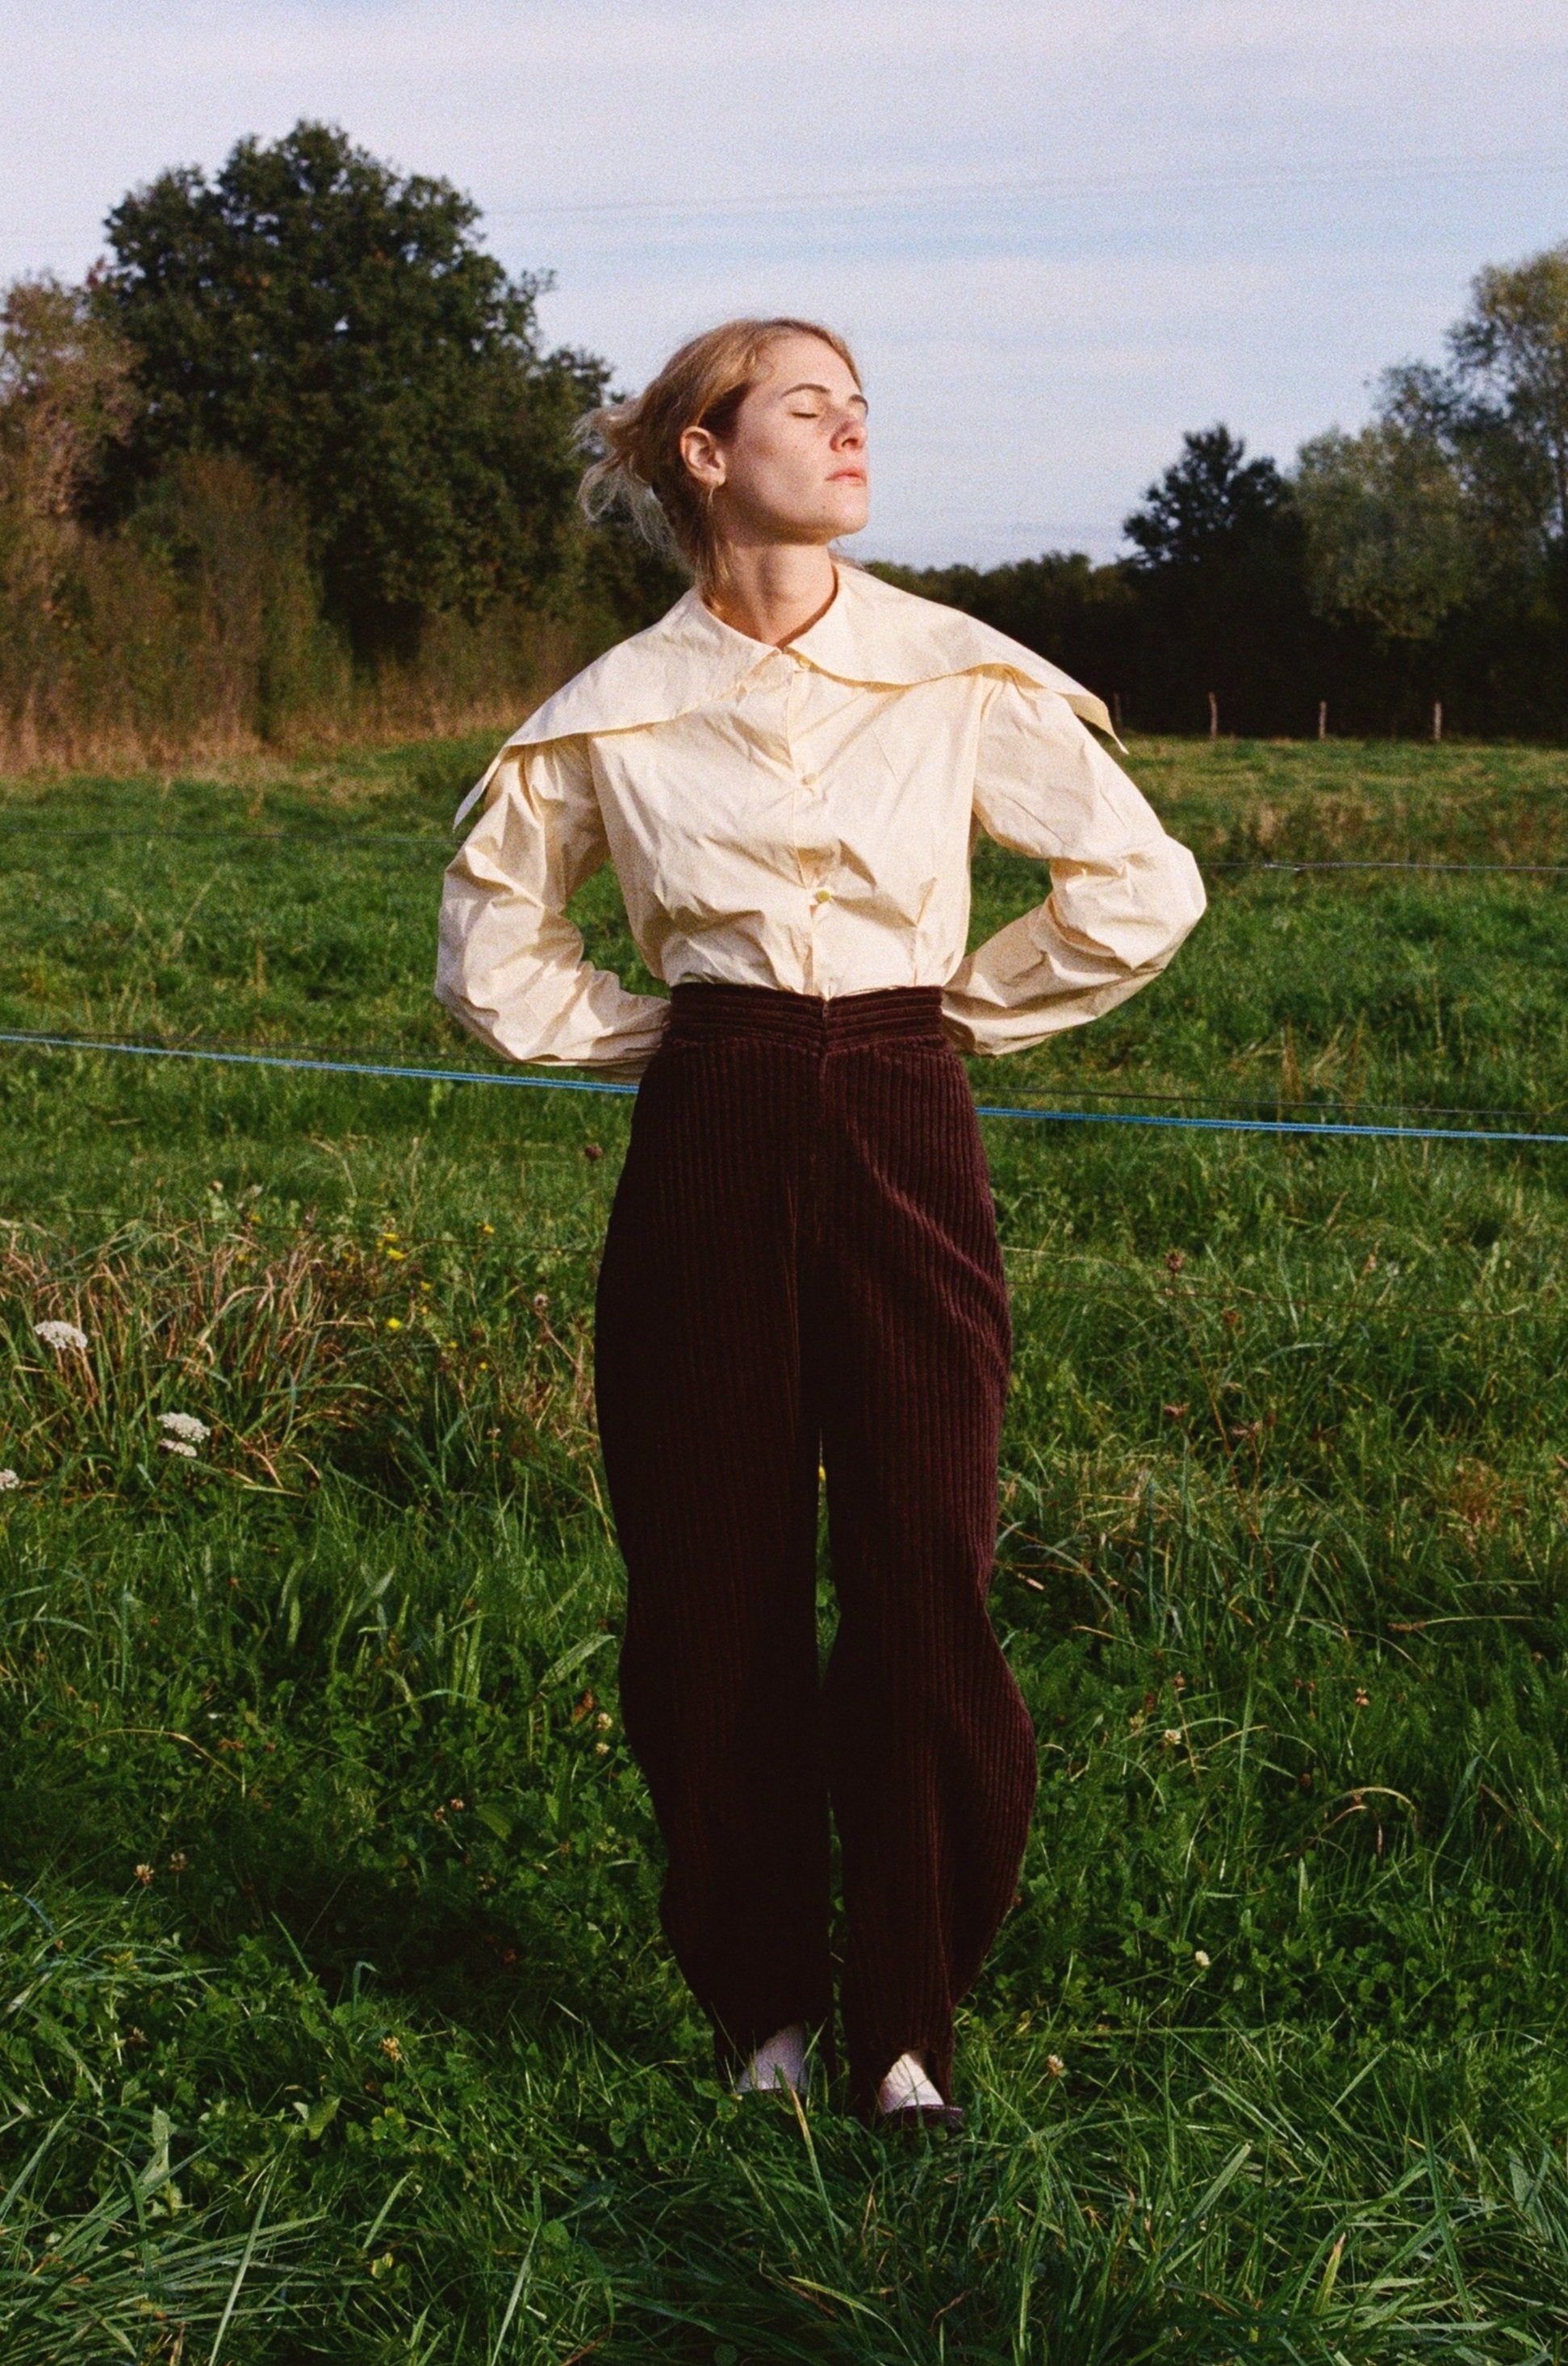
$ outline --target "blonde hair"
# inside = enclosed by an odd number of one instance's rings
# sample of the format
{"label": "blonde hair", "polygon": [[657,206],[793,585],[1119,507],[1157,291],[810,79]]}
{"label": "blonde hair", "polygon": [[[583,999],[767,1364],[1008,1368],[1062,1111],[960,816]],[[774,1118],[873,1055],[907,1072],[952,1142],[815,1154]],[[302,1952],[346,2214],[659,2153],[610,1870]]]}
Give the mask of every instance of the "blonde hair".
{"label": "blonde hair", "polygon": [[685,430],[700,425],[721,439],[732,428],[744,399],[756,382],[768,346],[784,335],[801,334],[820,340],[834,352],[859,381],[857,365],[843,338],[818,323],[790,317],[733,319],[690,340],[675,352],[639,395],[593,410],[577,422],[578,446],[594,455],[579,486],[580,505],[590,519],[623,508],[655,546],[689,565],[701,589],[714,584],[722,570],[708,497],[686,466],[679,442]]}

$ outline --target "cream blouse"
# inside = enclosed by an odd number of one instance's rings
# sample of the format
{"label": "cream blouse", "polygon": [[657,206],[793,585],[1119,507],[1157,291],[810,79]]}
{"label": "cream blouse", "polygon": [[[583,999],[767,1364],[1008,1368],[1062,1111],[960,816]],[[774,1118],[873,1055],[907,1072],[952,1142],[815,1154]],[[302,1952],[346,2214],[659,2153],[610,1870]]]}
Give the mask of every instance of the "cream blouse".
{"label": "cream blouse", "polygon": [[[483,811],[444,875],[435,995],[467,1028],[505,1058],[635,1078],[653,1056],[669,1013],[668,997],[635,995],[588,961],[566,902],[607,860],[614,863],[636,948],[655,977],[754,983],[825,997],[909,984],[941,986],[943,1031],[960,1051],[992,1055],[1028,1048],[1121,1002],[1162,969],[1205,908],[1198,868],[1080,716],[1113,737],[1103,705],[1048,662],[963,613],[921,599],[842,562],[832,604],[783,649],[731,628],[689,590],[658,623],[608,651],[548,700],[506,744],[459,810],[454,827],[483,798]],[[1050,867],[1050,895],[967,956],[972,848],[980,832]]]}

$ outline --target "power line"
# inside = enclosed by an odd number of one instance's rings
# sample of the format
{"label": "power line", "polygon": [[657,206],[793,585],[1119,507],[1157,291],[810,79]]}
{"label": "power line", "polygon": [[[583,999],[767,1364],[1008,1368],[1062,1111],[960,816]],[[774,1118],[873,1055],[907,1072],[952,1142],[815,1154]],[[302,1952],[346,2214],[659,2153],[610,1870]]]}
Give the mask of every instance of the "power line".
{"label": "power line", "polygon": [[812,190],[771,190],[706,198],[621,197],[530,203],[483,209],[486,222],[571,218],[670,217],[686,220],[807,207],[881,205],[924,199],[948,202],[1016,197],[1238,189],[1335,185],[1348,178],[1378,182],[1427,177],[1462,177],[1517,173],[1562,175],[1568,167],[1562,156],[1513,156],[1481,158],[1365,158],[1317,165],[1244,166],[1193,173],[1040,176],[1010,180],[920,181]]}
{"label": "power line", "polygon": [[[478,1085],[635,1096],[635,1083],[526,1076],[487,1071],[422,1068],[364,1061],[341,1061],[198,1047],[155,1045],[1,1030],[0,1042],[12,1047],[125,1054],[146,1059],[168,1058],[277,1070],[349,1075],[397,1080]],[[1264,1135],[1568,1145],[1568,1133],[1471,1128],[1406,1127],[1336,1121],[1326,1122],[1051,1109],[976,1103],[976,1115],[1062,1124],[1101,1124]]]}

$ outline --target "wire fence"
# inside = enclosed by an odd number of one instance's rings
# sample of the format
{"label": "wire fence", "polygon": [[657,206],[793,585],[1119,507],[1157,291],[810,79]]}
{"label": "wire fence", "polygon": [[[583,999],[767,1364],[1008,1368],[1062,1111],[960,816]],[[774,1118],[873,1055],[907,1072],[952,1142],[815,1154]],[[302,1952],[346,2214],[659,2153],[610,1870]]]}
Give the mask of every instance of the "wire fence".
{"label": "wire fence", "polygon": [[[508,1072],[411,1065],[371,1059],[343,1059],[198,1045],[167,1045],[30,1031],[0,1031],[0,1043],[11,1048],[174,1060],[266,1070],[336,1075],[427,1084],[473,1085],[630,1097],[639,1089],[634,1082],[521,1075]],[[1521,1128],[1405,1126],[1350,1121],[1226,1117],[976,1102],[978,1116],[1044,1123],[1154,1128],[1159,1130],[1280,1136],[1568,1146],[1568,1133]]]}
{"label": "wire fence", "polygon": [[[346,849],[415,848],[441,851],[449,858],[455,843],[452,836],[427,831],[390,832],[358,829],[258,828],[251,827],[140,823],[40,824],[0,819],[0,841],[103,839],[129,839],[154,844],[170,840],[218,842],[244,847],[302,844]],[[1286,858],[1198,856],[1205,870],[1294,875],[1303,873],[1419,873],[1454,875],[1568,876],[1568,862],[1454,862],[1433,858]]]}

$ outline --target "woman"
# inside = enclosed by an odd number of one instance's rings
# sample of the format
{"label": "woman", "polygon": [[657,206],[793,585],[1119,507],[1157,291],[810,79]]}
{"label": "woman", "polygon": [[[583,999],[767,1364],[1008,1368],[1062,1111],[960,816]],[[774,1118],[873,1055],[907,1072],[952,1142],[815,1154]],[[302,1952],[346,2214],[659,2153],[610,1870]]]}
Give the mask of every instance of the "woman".
{"label": "woman", "polygon": [[[663,619],[588,666],[514,734],[456,817],[483,796],[483,813],[445,876],[436,995],[479,1038],[508,1058],[641,1079],[597,1284],[594,1376],[601,1446],[629,1594],[619,1676],[625,1734],[646,1777],[666,1851],[662,1923],[738,2090],[801,2084],[813,2034],[831,2066],[830,1809],[840,1841],[846,1939],[840,1997],[853,2108],[870,2122],[952,2124],[953,2007],[972,1985],[1015,1887],[1037,1780],[1033,1729],[985,1608],[995,1544],[998,1443],[1013,1344],[989,1176],[962,1053],[1020,1051],[1118,1004],[1162,968],[1204,908],[1197,869],[1080,718],[1111,730],[1102,704],[1037,656],[964,614],[891,588],[833,553],[868,517],[866,397],[846,344],[811,322],[734,321],[684,345],[639,397],[594,414],[601,456],[584,481],[590,509],[621,498],[688,560],[696,581]],[[971,848],[979,830],[1051,866],[1051,896],[966,958]],[[669,996],[637,996],[587,963],[566,901],[608,858],[617,869],[635,943]],[[839,1621],[820,1683],[814,1609],[820,1455]]]}

